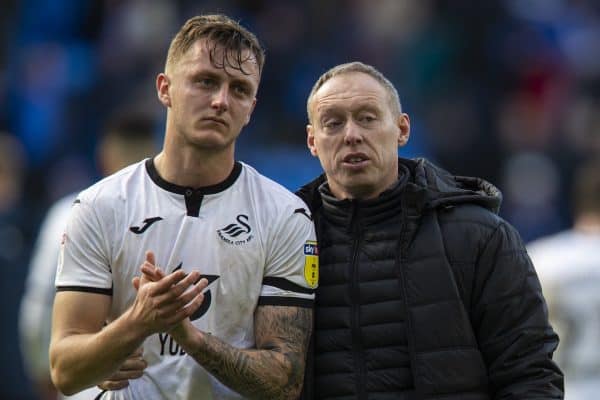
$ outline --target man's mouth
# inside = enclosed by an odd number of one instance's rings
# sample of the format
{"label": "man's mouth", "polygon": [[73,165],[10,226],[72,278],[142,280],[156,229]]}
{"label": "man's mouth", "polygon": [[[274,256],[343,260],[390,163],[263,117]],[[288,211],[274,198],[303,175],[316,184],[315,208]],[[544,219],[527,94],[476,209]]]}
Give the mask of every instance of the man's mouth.
{"label": "man's mouth", "polygon": [[348,164],[357,165],[358,165],[364,162],[368,161],[368,157],[365,154],[361,153],[354,153],[348,155],[343,158],[343,162]]}
{"label": "man's mouth", "polygon": [[221,124],[225,126],[228,126],[227,122],[223,119],[216,117],[206,117],[202,119],[205,121],[209,121]]}

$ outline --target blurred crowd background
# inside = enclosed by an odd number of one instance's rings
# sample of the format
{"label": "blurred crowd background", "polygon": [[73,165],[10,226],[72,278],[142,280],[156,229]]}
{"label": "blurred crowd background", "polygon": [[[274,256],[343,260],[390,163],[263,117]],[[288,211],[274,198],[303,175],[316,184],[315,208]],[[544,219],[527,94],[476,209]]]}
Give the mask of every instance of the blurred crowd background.
{"label": "blurred crowd background", "polygon": [[24,372],[17,340],[17,316],[32,247],[45,212],[52,203],[68,193],[82,189],[101,177],[94,157],[96,144],[106,121],[115,113],[142,112],[154,120],[157,148],[161,145],[165,111],[156,99],[154,78],[162,70],[168,44],[180,25],[189,17],[204,12],[222,12],[236,19],[256,33],[268,51],[254,116],[237,144],[238,158],[293,190],[320,172],[320,166],[305,148],[306,98],[319,75],[337,63],[359,60],[376,66],[395,84],[412,123],[411,143],[399,153],[406,157],[426,157],[456,174],[481,176],[497,185],[505,195],[501,215],[517,227],[526,241],[567,228],[572,222],[570,194],[574,170],[585,160],[600,157],[600,2],[593,0],[300,0],[1,0],[0,21],[0,287],[2,299],[1,369],[0,399],[34,399],[33,389]]}

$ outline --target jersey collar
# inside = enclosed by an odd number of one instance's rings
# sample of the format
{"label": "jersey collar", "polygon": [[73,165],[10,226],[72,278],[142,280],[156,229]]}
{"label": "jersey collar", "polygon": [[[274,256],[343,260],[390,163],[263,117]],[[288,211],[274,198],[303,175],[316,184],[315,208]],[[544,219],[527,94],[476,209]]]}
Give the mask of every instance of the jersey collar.
{"label": "jersey collar", "polygon": [[182,186],[166,181],[161,177],[156,169],[153,158],[147,159],[145,164],[147,172],[150,177],[155,184],[165,190],[174,193],[185,195],[190,193],[190,191],[203,194],[213,194],[221,192],[233,185],[241,173],[242,169],[242,164],[236,161],[233,170],[227,178],[218,184],[196,188],[186,186]]}

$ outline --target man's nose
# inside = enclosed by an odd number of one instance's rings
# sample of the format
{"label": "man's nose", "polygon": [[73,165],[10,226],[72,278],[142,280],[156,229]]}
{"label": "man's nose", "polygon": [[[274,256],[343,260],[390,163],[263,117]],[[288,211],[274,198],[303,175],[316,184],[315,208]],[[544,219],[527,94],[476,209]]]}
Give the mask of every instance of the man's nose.
{"label": "man's nose", "polygon": [[228,110],[228,89],[226,85],[222,85],[214,94],[213,99],[212,97],[211,107],[216,110],[220,113],[224,112]]}
{"label": "man's nose", "polygon": [[344,139],[345,143],[349,145],[358,144],[362,142],[362,138],[363,134],[362,130],[353,120],[349,120],[346,125],[344,131]]}

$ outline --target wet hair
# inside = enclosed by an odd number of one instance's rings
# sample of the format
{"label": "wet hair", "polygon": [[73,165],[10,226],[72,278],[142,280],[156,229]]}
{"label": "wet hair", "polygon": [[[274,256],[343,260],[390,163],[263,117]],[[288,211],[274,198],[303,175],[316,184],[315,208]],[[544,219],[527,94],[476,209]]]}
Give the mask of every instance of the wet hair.
{"label": "wet hair", "polygon": [[[208,50],[211,63],[218,68],[238,70],[247,75],[250,73],[243,69],[243,63],[249,60],[253,55],[256,60],[260,75],[264,64],[265,52],[255,35],[227,16],[219,14],[195,16],[187,20],[173,39],[168,50],[165,69],[167,70],[178,62],[196,41],[200,39],[206,39],[209,46]],[[250,50],[251,55],[244,54],[246,50]]]}
{"label": "wet hair", "polygon": [[379,71],[375,67],[356,61],[338,65],[330,69],[320,76],[316,83],[314,85],[307,100],[307,111],[309,123],[312,123],[311,103],[317,91],[330,79],[336,76],[344,74],[358,72],[366,74],[372,77],[380,83],[387,92],[389,97],[392,112],[400,114],[402,110],[399,95],[393,84]]}

